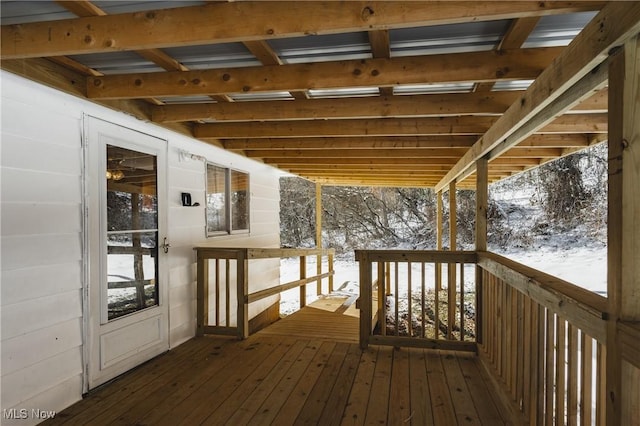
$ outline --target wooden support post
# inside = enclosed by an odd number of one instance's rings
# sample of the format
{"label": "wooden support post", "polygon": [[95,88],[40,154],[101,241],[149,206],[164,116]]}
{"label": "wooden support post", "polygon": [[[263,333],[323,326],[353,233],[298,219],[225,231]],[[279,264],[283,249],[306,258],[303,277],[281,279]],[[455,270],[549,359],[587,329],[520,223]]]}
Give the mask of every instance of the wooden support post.
{"label": "wooden support post", "polygon": [[207,272],[206,263],[208,263],[208,259],[205,259],[199,251],[197,253],[197,288],[196,286],[197,294],[197,302],[196,306],[197,322],[197,329],[196,333],[198,337],[204,335],[204,328],[205,324],[204,320],[205,312],[205,306],[209,304],[206,301],[206,295],[204,290],[208,279],[206,275]]}
{"label": "wooden support post", "polygon": [[[442,250],[443,228],[443,204],[442,200],[443,192],[437,192],[436,195],[437,204],[436,219],[436,250],[440,251]],[[435,282],[436,290],[442,289],[442,285],[441,264],[437,263],[435,266],[436,270]],[[437,337],[437,331],[436,334]]]}
{"label": "wooden support post", "polygon": [[[316,183],[315,194],[315,207],[316,215],[315,213],[316,237],[316,248],[322,249],[322,186],[320,183]],[[318,254],[316,259],[317,261],[317,268],[316,268],[318,276],[322,274],[322,255]],[[316,294],[318,295],[322,294],[322,280],[318,278],[317,285]]]}
{"label": "wooden support post", "polygon": [[618,333],[618,322],[623,321],[640,322],[640,194],[637,189],[640,178],[640,37],[636,35],[625,43],[612,60],[609,69],[609,181],[608,235],[608,314],[606,353],[606,386],[607,390],[606,425],[615,426],[637,422],[637,413],[632,413],[629,402],[640,399],[639,387],[627,385],[623,390],[623,377],[633,373],[633,367],[623,359],[622,348]]}
{"label": "wooden support post", "polygon": [[[453,330],[455,322],[456,304],[456,264],[448,264],[448,321],[447,326],[448,330],[447,339],[453,339]],[[457,215],[456,192],[456,184],[453,180],[449,185],[449,239],[450,251],[456,251],[457,229]]]}
{"label": "wooden support post", "polygon": [[368,346],[372,327],[372,281],[371,264],[368,255],[362,252],[356,252],[356,259],[359,263],[360,297],[360,347],[365,350]]}
{"label": "wooden support post", "polygon": [[[487,251],[487,222],[488,200],[488,161],[485,157],[476,161],[476,217],[475,240],[476,251]],[[482,271],[481,267],[476,267],[475,275],[476,297],[476,341],[481,345],[483,340],[482,326],[483,320],[483,303],[482,296],[483,292]]]}
{"label": "wooden support post", "polygon": [[[300,267],[299,276],[301,280],[306,278],[307,277],[306,270],[306,256],[300,256]],[[307,305],[306,304],[306,291],[307,287],[306,284],[300,286],[300,308],[302,308]]]}
{"label": "wooden support post", "polygon": [[247,251],[239,250],[236,262],[237,270],[236,274],[237,278],[237,319],[238,337],[241,339],[246,339],[249,335],[248,301],[247,297],[249,293],[248,288],[248,264]]}
{"label": "wooden support post", "polygon": [[334,255],[332,251],[328,256],[328,266],[329,274],[330,274],[328,279],[329,293],[332,293],[334,290],[334,280],[333,276],[334,268]]}

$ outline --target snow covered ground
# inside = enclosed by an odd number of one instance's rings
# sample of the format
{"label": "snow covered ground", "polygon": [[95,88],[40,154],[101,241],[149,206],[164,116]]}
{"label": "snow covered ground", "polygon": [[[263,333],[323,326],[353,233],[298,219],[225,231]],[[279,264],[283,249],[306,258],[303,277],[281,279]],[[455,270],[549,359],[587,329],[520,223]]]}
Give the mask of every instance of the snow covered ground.
{"label": "snow covered ground", "polygon": [[[558,249],[542,248],[528,252],[523,250],[498,253],[504,256],[521,263],[560,278],[578,286],[600,294],[606,296],[607,252],[606,247],[574,247],[567,249]],[[336,260],[334,264],[335,273],[334,278],[334,289],[340,289],[339,293],[348,296],[359,293],[359,272],[357,262],[346,260]],[[288,314],[296,311],[299,307],[299,291],[297,288],[281,293],[281,314]],[[299,259],[282,259],[281,264],[281,283],[293,281],[299,278]],[[312,283],[307,286],[307,303],[317,299],[315,293],[316,285]],[[307,275],[310,276],[316,273],[316,263],[315,258],[308,258],[307,263]],[[473,274],[465,272],[467,287],[471,285]],[[406,294],[407,287],[400,288],[400,294]],[[400,283],[406,283],[406,277],[400,276]],[[426,274],[431,277],[432,264]],[[325,262],[323,266],[323,272],[328,270]],[[420,272],[414,273],[414,277],[418,277]],[[413,267],[418,269],[418,264]]]}

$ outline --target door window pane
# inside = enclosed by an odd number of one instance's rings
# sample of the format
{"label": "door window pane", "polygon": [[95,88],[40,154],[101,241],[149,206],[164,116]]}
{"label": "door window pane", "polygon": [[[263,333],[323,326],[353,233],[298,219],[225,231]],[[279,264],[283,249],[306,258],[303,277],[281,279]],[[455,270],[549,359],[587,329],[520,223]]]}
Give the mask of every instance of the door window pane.
{"label": "door window pane", "polygon": [[207,164],[207,191],[206,195],[207,233],[209,234],[227,231],[226,214],[227,207],[226,196],[226,169],[211,164]]}
{"label": "door window pane", "polygon": [[155,156],[119,147],[107,145],[107,165],[106,169],[107,191],[107,295],[108,319],[110,320],[159,304],[157,279],[158,263],[157,249],[158,243],[157,162]]}
{"label": "door window pane", "polygon": [[248,174],[232,170],[230,171],[231,187],[231,192],[232,230],[249,230],[249,183]]}

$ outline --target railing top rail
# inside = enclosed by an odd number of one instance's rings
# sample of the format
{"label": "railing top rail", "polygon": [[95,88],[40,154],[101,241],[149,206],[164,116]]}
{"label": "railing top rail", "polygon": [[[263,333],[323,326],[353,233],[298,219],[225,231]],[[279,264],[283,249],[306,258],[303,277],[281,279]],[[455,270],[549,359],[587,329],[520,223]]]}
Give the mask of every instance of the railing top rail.
{"label": "railing top rail", "polygon": [[478,252],[478,265],[504,281],[508,285],[527,295],[541,305],[556,313],[578,327],[603,344],[606,340],[606,315],[607,299],[603,297],[558,278],[521,264],[499,255],[487,252]]}
{"label": "railing top rail", "polygon": [[355,257],[357,261],[361,261],[365,259],[372,262],[417,262],[440,263],[476,263],[477,259],[477,254],[473,251],[448,251],[426,250],[355,250]]}
{"label": "railing top rail", "polygon": [[324,255],[335,254],[335,249],[331,248],[327,249],[315,248],[248,248],[248,258],[251,259],[280,258],[296,257],[303,256]]}
{"label": "railing top rail", "polygon": [[236,247],[218,247],[200,246],[193,249],[200,255],[209,258],[233,259],[241,257],[249,259],[257,259],[280,258],[321,255],[335,255],[335,249],[331,248],[327,249],[311,248],[258,248]]}
{"label": "railing top rail", "polygon": [[214,247],[201,246],[192,248],[197,252],[197,257],[208,258],[231,259],[237,259],[241,257],[246,258],[248,248],[236,248],[218,247]]}
{"label": "railing top rail", "polygon": [[588,306],[603,313],[607,312],[607,298],[601,295],[575,285],[562,279],[527,266],[497,254],[490,252],[478,252],[478,259],[486,258],[496,261],[511,269],[528,277],[545,287],[551,288],[565,295],[570,297],[580,303]]}

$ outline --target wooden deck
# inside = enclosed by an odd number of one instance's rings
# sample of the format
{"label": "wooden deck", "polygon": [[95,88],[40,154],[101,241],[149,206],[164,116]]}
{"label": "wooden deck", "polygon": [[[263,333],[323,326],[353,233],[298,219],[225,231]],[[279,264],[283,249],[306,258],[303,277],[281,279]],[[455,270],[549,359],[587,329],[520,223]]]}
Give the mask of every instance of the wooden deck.
{"label": "wooden deck", "polygon": [[446,425],[465,424],[499,425],[507,423],[508,411],[501,406],[477,358],[472,354],[373,346],[362,352],[357,343],[357,318],[335,300],[321,300],[243,341],[225,337],[206,336],[194,339],[120,377],[59,414],[50,424],[192,425],[201,424],[253,425],[330,424]]}

